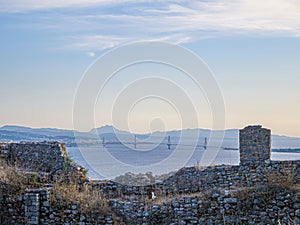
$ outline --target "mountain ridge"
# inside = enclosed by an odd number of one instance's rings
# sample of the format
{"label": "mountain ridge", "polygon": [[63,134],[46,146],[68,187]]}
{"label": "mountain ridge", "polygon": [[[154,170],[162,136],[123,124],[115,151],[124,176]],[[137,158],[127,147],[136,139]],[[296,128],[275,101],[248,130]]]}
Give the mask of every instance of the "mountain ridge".
{"label": "mountain ridge", "polygon": [[[135,135],[139,141],[148,140],[157,141],[166,140],[166,136],[171,136],[173,142],[180,140],[180,135],[184,134],[186,139],[194,137],[197,133],[200,134],[198,141],[202,144],[205,138],[209,138],[211,134],[220,134],[224,133],[223,145],[227,147],[238,148],[238,129],[217,130],[213,130],[198,128],[194,128],[179,130],[172,130],[164,132],[160,131],[156,131],[152,133],[140,134],[136,134],[123,130],[118,129],[111,125],[107,125],[96,128],[94,128],[87,132],[83,132],[57,128],[33,128],[24,126],[12,125],[6,125],[1,127],[0,128],[0,142],[15,141],[32,141],[55,140],[67,143],[75,143],[75,138],[90,141],[90,142],[105,138],[106,141],[116,141],[120,140],[125,141],[133,141]],[[274,134],[272,136],[273,148],[300,148],[300,138]]]}

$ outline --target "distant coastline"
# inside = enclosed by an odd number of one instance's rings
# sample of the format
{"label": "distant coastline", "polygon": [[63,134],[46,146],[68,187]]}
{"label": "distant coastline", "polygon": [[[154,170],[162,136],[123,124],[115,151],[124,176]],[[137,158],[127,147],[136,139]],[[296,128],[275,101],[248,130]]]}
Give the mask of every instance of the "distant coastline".
{"label": "distant coastline", "polygon": [[272,149],[272,152],[290,152],[293,153],[291,152],[296,153],[300,153],[300,148],[292,149],[294,148],[288,148],[286,149]]}
{"label": "distant coastline", "polygon": [[[135,134],[127,131],[119,130],[112,126],[104,126],[93,129],[88,132],[81,132],[73,130],[68,130],[49,128],[34,128],[18,126],[11,126],[7,125],[0,128],[0,142],[12,142],[29,141],[33,142],[52,141],[58,141],[65,144],[68,147],[76,147],[78,142],[82,146],[98,146],[103,144],[107,146],[112,145],[117,146],[122,139],[122,144],[134,146],[135,138],[137,138],[136,143],[138,145],[151,145],[161,143],[167,145],[169,136],[170,138],[170,144],[173,146],[179,143],[192,146],[196,144],[191,144],[196,136],[198,138],[197,149],[201,149],[205,144],[206,139],[208,149],[210,145],[211,134],[217,134],[222,140],[222,150],[229,150],[238,151],[238,129],[230,129],[222,131],[216,130],[209,130],[200,128],[180,130],[174,130],[163,132],[158,132],[143,134]],[[284,136],[273,134],[272,139],[273,152],[290,152],[299,153],[300,149],[300,138]],[[184,133],[184,137],[181,135]]]}

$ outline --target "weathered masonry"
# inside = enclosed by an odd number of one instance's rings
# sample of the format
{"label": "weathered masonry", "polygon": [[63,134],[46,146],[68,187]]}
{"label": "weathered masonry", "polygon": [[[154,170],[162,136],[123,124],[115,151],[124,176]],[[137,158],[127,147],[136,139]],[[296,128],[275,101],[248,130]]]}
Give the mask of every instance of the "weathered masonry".
{"label": "weathered masonry", "polygon": [[21,172],[28,173],[35,173],[39,177],[50,181],[58,179],[58,178],[63,171],[68,170],[81,172],[85,169],[73,163],[70,163],[67,157],[66,149],[64,144],[56,142],[21,142],[19,143],[0,143],[0,157],[8,163],[14,165],[19,168]]}
{"label": "weathered masonry", "polygon": [[244,165],[256,163],[264,163],[266,159],[267,160],[270,160],[271,152],[271,130],[264,128],[263,129],[261,125],[258,125],[254,126],[248,126],[241,130],[240,130],[239,134],[240,154],[240,165]]}
{"label": "weathered masonry", "polygon": [[[239,134],[240,150],[240,165],[214,165],[207,167],[193,167],[183,168],[170,177],[155,184],[143,187],[123,185],[114,181],[93,182],[85,180],[85,184],[92,186],[104,194],[111,210],[106,215],[102,215],[94,220],[90,220],[91,215],[86,215],[79,211],[80,205],[71,205],[66,209],[58,209],[51,205],[52,188],[31,189],[21,196],[1,196],[1,187],[0,194],[0,224],[23,224],[27,225],[40,224],[79,224],[83,225],[98,224],[121,224],[112,218],[118,217],[125,224],[245,224],[279,224],[278,220],[282,224],[300,224],[300,197],[298,193],[288,188],[281,189],[277,192],[270,192],[273,184],[275,188],[287,185],[293,186],[300,184],[300,161],[274,161],[270,160],[271,150],[271,131],[259,125],[244,127]],[[25,170],[49,175],[50,179],[45,179],[50,183],[54,181],[65,167],[67,162],[64,145],[56,142],[46,142],[42,143],[6,143],[0,144],[0,156]],[[144,199],[150,191],[154,191],[161,204],[153,202],[149,205]],[[139,180],[143,174],[138,175],[132,174],[125,179]],[[165,193],[169,198],[165,201],[158,193]],[[78,169],[76,165],[70,165],[70,171]],[[204,200],[201,194],[205,194]]]}

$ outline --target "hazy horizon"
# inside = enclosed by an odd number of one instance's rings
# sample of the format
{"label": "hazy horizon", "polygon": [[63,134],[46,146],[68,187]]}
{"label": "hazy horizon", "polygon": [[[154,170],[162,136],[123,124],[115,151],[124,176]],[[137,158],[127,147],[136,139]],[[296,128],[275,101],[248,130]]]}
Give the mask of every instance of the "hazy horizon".
{"label": "hazy horizon", "polygon": [[[180,129],[164,130],[158,130],[146,132],[142,132],[138,133],[128,130],[119,128],[109,124],[104,125],[95,127],[88,130],[80,131],[82,130],[75,130],[66,128],[54,127],[34,127],[19,125],[7,124],[5,125],[1,125],[0,128],[2,128],[6,126],[10,126],[23,127],[35,129],[57,129],[73,131],[85,132],[89,132],[93,130],[94,129],[96,129],[107,126],[111,126],[119,130],[129,132],[135,134],[148,134],[156,132],[165,132],[189,129],[199,129],[215,131],[223,131],[222,129],[218,129],[212,130],[210,128],[196,127]],[[300,137],[295,136],[291,136],[278,133],[273,133],[271,129],[271,133],[272,135],[285,136],[293,138],[300,138]],[[244,128],[246,126],[239,128],[227,128],[224,130],[239,130]],[[252,125],[260,125],[262,124],[249,124],[245,126]],[[262,125],[262,127],[270,129],[271,128],[265,127]]]}

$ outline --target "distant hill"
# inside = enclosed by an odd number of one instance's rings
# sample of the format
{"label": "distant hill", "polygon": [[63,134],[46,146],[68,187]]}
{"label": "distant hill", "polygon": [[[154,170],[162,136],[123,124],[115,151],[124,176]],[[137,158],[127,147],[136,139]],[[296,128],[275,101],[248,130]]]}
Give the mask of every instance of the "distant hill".
{"label": "distant hill", "polygon": [[[108,125],[97,128],[95,128],[88,132],[81,132],[70,130],[51,128],[34,128],[19,126],[7,126],[0,127],[0,142],[15,141],[34,141],[55,140],[63,142],[69,145],[75,145],[75,135],[81,142],[88,143],[93,143],[102,141],[103,137],[107,142],[117,142],[121,140],[123,142],[133,142],[135,138],[135,135],[127,131],[120,130]],[[219,138],[224,134],[224,138],[222,143],[222,147],[231,148],[238,148],[238,129],[229,129],[224,131],[220,130],[213,131],[206,129],[187,129],[183,130],[175,130],[164,132],[155,132],[151,134],[136,134],[137,140],[139,142],[148,142],[155,143],[164,141],[165,142],[167,141],[167,137],[170,136],[172,143],[177,143],[181,138],[188,142],[193,140],[199,133],[198,142],[199,145],[203,145],[205,137],[208,141],[213,134]],[[272,135],[272,149],[300,149],[300,138],[277,135]]]}
{"label": "distant hill", "polygon": [[26,133],[34,135],[38,135],[53,136],[73,136],[73,130],[67,130],[52,128],[34,128],[18,126],[4,126],[0,128],[0,130],[4,131],[19,132]]}

